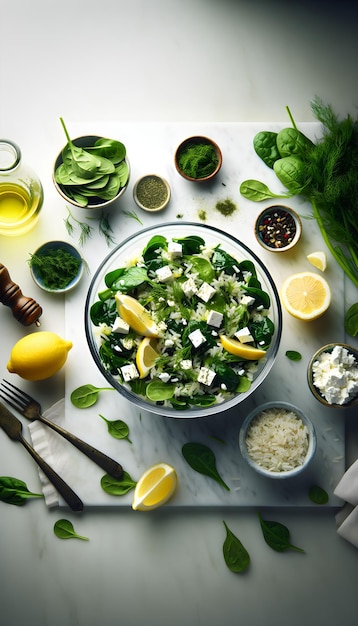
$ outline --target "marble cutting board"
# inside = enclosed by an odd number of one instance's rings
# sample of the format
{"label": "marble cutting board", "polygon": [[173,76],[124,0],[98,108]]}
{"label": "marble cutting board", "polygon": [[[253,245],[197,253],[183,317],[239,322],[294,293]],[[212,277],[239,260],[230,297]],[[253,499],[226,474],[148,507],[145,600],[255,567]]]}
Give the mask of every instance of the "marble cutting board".
{"label": "marble cutting board", "polygon": [[[86,343],[84,324],[84,304],[91,277],[100,263],[110,251],[103,237],[96,233],[83,247],[83,254],[89,266],[89,272],[76,289],[67,295],[65,309],[66,337],[74,342],[66,366],[66,393],[63,425],[119,461],[136,481],[149,465],[162,461],[172,464],[178,472],[179,484],[177,492],[166,507],[218,507],[311,506],[307,490],[315,483],[326,489],[330,497],[328,506],[337,507],[342,503],[333,495],[333,489],[345,471],[345,440],[344,413],[321,406],[311,395],[306,380],[306,370],[309,358],[318,347],[330,341],[343,341],[344,291],[343,273],[329,254],[325,276],[334,291],[332,306],[324,317],[314,322],[302,323],[283,312],[283,334],[277,360],[268,377],[251,398],[228,411],[209,418],[192,420],[170,419],[143,411],[130,404],[114,390],[101,392],[97,405],[85,410],[76,409],[69,401],[70,391],[87,382],[100,387],[108,386],[93,361]],[[181,220],[206,223],[231,233],[248,245],[265,263],[279,289],[284,278],[295,271],[314,270],[305,257],[308,253],[325,248],[316,222],[311,218],[311,207],[299,197],[286,202],[300,214],[303,224],[303,237],[293,251],[280,254],[263,251],[254,238],[253,227],[257,214],[272,202],[252,203],[241,197],[239,191],[240,182],[247,178],[258,178],[279,193],[283,193],[274,174],[258,159],[252,147],[252,140],[257,131],[265,129],[277,131],[290,124],[192,123],[175,124],[98,122],[90,125],[68,124],[72,135],[97,134],[119,139],[125,143],[131,167],[130,187],[108,215],[117,244],[143,227],[131,214],[135,212],[144,226],[162,223]],[[238,444],[238,433],[244,417],[253,406],[274,399],[290,401],[308,413],[316,426],[318,443],[316,456],[311,466],[302,477],[286,481],[268,480],[255,474],[241,459]],[[53,452],[53,463],[78,493],[86,506],[130,507],[132,496],[114,497],[104,493],[99,484],[103,471],[58,436],[47,431],[47,440]],[[210,136],[220,145],[223,155],[223,166],[214,183],[207,185],[186,182],[175,170],[173,156],[177,145],[185,138],[193,134]],[[172,194],[169,206],[163,213],[149,214],[137,208],[132,197],[133,186],[138,177],[147,173],[163,174],[171,186]],[[212,480],[196,473],[186,464],[181,453],[182,446],[187,440],[206,443],[215,452],[218,470],[231,489],[227,492]],[[111,438],[99,413],[110,419],[122,419],[129,424],[131,442]],[[215,209],[216,201],[230,198],[238,208],[231,217],[224,217]],[[320,136],[320,126],[315,123],[300,124],[300,129],[313,139]],[[298,350],[302,355],[302,361],[292,362],[285,355],[286,350]],[[78,210],[76,216],[81,218],[89,212]]]}

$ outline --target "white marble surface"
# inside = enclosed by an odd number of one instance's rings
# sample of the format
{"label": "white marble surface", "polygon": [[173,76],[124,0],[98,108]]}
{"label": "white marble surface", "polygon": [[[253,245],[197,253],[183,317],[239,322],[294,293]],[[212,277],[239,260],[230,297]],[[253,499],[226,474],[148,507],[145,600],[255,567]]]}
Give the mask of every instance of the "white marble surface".
{"label": "white marble surface", "polygon": [[[42,240],[67,235],[62,221],[66,211],[51,182],[51,166],[64,137],[57,118],[92,126],[98,120],[117,121],[120,134],[128,122],[230,123],[235,122],[281,123],[286,121],[284,107],[289,104],[297,122],[313,122],[309,102],[316,92],[342,115],[357,112],[357,80],[353,70],[357,61],[356,6],[344,0],[338,4],[307,2],[212,0],[102,0],[65,0],[56,6],[46,0],[1,1],[0,76],[0,136],[15,140],[22,148],[24,158],[38,173],[45,188],[45,204],[38,227],[20,240],[0,239],[0,258],[27,295],[38,298],[44,308],[42,328],[64,332],[64,301],[47,296],[34,287],[26,262],[29,255]],[[139,626],[178,626],[184,623],[194,626],[228,626],[240,622],[255,626],[298,626],[305,624],[356,626],[358,609],[356,586],[358,574],[357,549],[337,536],[333,509],[306,510],[302,507],[263,507],[262,513],[287,525],[294,543],[305,548],[305,554],[272,552],[261,537],[255,507],[163,508],[148,515],[117,507],[92,508],[80,515],[64,514],[89,541],[61,541],[53,535],[53,524],[64,511],[50,510],[38,500],[17,508],[0,502],[0,596],[2,620],[9,626],[36,624],[40,626]],[[37,467],[27,453],[0,431],[0,474],[20,477],[34,490],[40,488]],[[251,567],[243,577],[228,572],[221,554],[224,535],[223,518],[251,553]],[[0,305],[0,377],[5,376],[9,349],[27,331],[13,319],[9,310]],[[63,372],[47,383],[23,384],[40,398],[45,410],[64,395]],[[346,464],[358,457],[358,422],[352,414],[346,418]],[[357,292],[348,285],[346,303],[357,301]],[[26,420],[23,433],[28,436]]]}
{"label": "white marble surface", "polygon": [[[318,347],[330,342],[343,340],[344,296],[343,272],[329,255],[325,276],[334,289],[334,298],[329,313],[314,323],[306,323],[295,320],[283,311],[283,327],[281,344],[275,365],[264,382],[252,396],[231,410],[199,420],[167,419],[132,406],[118,393],[102,393],[98,403],[87,410],[75,409],[68,396],[76,387],[88,383],[101,387],[109,386],[92,359],[86,339],[84,325],[84,305],[89,284],[100,262],[110,251],[100,235],[95,231],[81,251],[90,269],[80,286],[66,295],[65,336],[74,343],[66,365],[66,410],[63,422],[66,428],[118,460],[135,480],[152,464],[165,460],[176,468],[179,478],[179,489],[167,506],[217,506],[311,506],[307,491],[312,484],[319,484],[330,494],[329,506],[338,506],[342,503],[332,492],[345,469],[345,427],[341,412],[321,406],[310,393],[306,380],[307,363]],[[199,211],[205,211],[206,219],[202,222],[233,234],[257,254],[274,278],[278,291],[284,278],[293,272],[313,269],[306,259],[306,253],[323,248],[317,224],[311,218],[311,207],[297,198],[290,201],[303,220],[303,237],[293,252],[274,253],[263,251],[254,237],[254,222],[257,214],[271,202],[254,204],[239,194],[239,185],[245,178],[260,178],[281,192],[270,170],[261,163],[252,147],[252,139],[259,128],[266,128],[277,131],[283,126],[276,124],[127,124],[118,135],[118,123],[97,123],[88,132],[118,138],[125,143],[132,170],[130,183],[126,192],[108,214],[117,244],[146,225],[157,226],[158,233],[163,223],[200,222]],[[316,429],[318,444],[313,464],[300,478],[288,481],[270,481],[255,474],[242,459],[238,446],[238,432],[243,419],[253,406],[270,400],[289,401],[301,408],[312,418]],[[121,497],[108,496],[100,487],[102,471],[45,427],[55,467],[90,506],[130,506],[133,492]],[[181,140],[193,134],[206,135],[217,141],[223,153],[223,166],[215,182],[209,185],[189,183],[180,177],[174,168],[173,153]],[[171,185],[172,197],[170,204],[162,213],[151,215],[137,208],[132,197],[133,185],[140,175],[153,171],[165,176]],[[211,480],[198,475],[189,468],[181,454],[182,445],[188,441],[199,441],[213,448],[222,476],[231,488],[229,493]],[[109,436],[104,422],[99,417],[100,413],[109,419],[123,418],[130,427],[132,446],[126,441],[119,442]],[[216,200],[230,198],[238,208],[231,217],[225,217],[215,208]],[[303,124],[299,127],[313,139],[320,135],[320,124]],[[301,362],[292,362],[284,355],[287,349],[298,350],[302,355]],[[75,136],[85,133],[84,127],[69,123]],[[125,215],[134,211],[143,225]],[[76,216],[90,215],[89,211],[78,210]],[[225,446],[214,439],[224,439]]]}

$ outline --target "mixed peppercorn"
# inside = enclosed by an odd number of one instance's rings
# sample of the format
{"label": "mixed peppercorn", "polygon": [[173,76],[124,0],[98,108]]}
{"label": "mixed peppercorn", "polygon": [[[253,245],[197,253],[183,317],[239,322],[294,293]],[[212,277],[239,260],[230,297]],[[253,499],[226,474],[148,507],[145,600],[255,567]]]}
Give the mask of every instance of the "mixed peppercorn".
{"label": "mixed peppercorn", "polygon": [[258,233],[260,238],[264,244],[272,248],[282,248],[288,246],[293,240],[296,234],[296,224],[292,215],[285,209],[276,207],[270,211],[265,212],[258,226]]}

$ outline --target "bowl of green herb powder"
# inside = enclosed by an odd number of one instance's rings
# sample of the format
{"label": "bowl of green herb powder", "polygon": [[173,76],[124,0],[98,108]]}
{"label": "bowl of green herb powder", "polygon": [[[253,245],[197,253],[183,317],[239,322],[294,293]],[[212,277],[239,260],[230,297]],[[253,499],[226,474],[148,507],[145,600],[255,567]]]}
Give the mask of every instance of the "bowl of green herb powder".
{"label": "bowl of green herb powder", "polygon": [[50,241],[40,246],[34,253],[30,255],[29,264],[32,277],[34,281],[39,287],[45,291],[53,293],[63,293],[75,287],[81,279],[83,273],[84,263],[82,256],[74,246],[64,241]]}
{"label": "bowl of green herb powder", "polygon": [[222,165],[222,154],[220,149],[216,142],[207,137],[201,136],[193,136],[184,140],[177,148],[175,154],[175,166],[179,174],[187,180],[191,181],[200,182],[208,181],[213,179],[219,171]]}

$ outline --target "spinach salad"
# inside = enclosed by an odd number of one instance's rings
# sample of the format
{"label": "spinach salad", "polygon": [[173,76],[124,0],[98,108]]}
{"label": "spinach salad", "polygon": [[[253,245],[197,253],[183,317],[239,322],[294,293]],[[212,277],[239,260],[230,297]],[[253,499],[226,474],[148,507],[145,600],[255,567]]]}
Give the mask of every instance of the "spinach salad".
{"label": "spinach salad", "polygon": [[[204,239],[195,235],[168,239],[161,235],[155,235],[147,243],[141,253],[121,267],[107,273],[104,280],[106,288],[98,293],[98,298],[90,307],[90,320],[95,327],[95,336],[102,365],[108,373],[134,393],[159,406],[166,406],[181,410],[206,407],[221,403],[249,389],[258,366],[258,358],[265,357],[274,333],[274,324],[269,316],[270,296],[262,289],[253,261],[235,259],[218,244],[207,246]],[[139,372],[136,366],[136,354],[144,337],[123,321],[119,313],[118,298],[122,293],[133,298],[151,319],[157,330],[153,340],[156,356],[145,374]],[[227,339],[229,350],[224,347],[222,338]]]}

